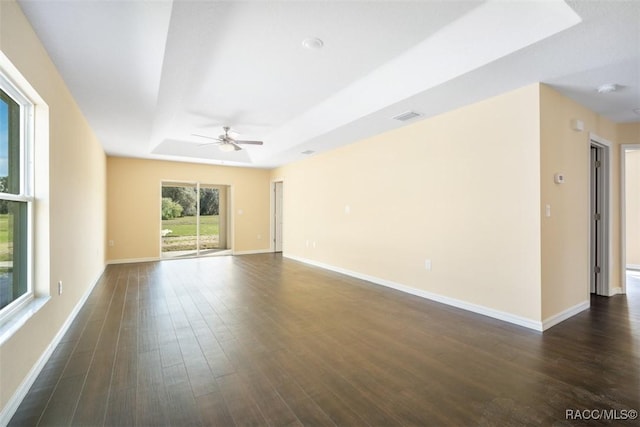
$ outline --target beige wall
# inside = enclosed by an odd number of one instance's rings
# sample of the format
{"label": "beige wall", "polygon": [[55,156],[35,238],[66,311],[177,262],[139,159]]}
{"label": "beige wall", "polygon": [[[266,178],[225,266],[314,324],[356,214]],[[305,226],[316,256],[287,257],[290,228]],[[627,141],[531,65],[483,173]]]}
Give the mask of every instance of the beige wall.
{"label": "beige wall", "polygon": [[230,185],[232,194],[231,200],[233,213],[231,223],[233,239],[231,243],[234,252],[269,250],[269,205],[270,201],[269,184],[269,170],[242,168],[113,157],[109,157],[107,163],[108,188],[107,205],[108,226],[107,230],[108,240],[114,241],[114,246],[107,248],[107,260],[112,261],[151,259],[160,258],[160,236],[161,222],[160,215],[161,181],[183,181],[222,185]]}
{"label": "beige wall", "polygon": [[640,122],[635,123],[622,123],[617,125],[618,142],[621,144],[640,144]]}
{"label": "beige wall", "polygon": [[[106,160],[102,148],[79,110],[72,97],[17,4],[13,1],[0,1],[0,50],[37,92],[41,100],[36,99],[36,165],[35,285],[38,296],[51,295],[51,299],[12,336],[0,348],[0,412],[4,409],[22,382],[52,341],[79,301],[104,269],[104,245],[106,225]],[[63,295],[57,296],[57,283],[60,279],[64,284]],[[47,136],[47,121],[51,127]]]}
{"label": "beige wall", "polygon": [[625,175],[626,189],[626,211],[625,215],[626,221],[626,265],[635,268],[640,268],[640,150],[626,151]]}
{"label": "beige wall", "polygon": [[[541,85],[541,208],[551,205],[551,217],[542,217],[542,292],[543,320],[589,300],[590,238],[589,202],[590,198],[590,132],[612,143],[610,153],[612,157],[611,184],[611,234],[612,238],[609,277],[610,289],[620,288],[620,269],[619,208],[619,149],[616,143],[616,125],[560,94],[548,86]],[[584,122],[584,132],[573,131],[571,123],[575,118]],[[554,184],[554,173],[565,173],[566,184]]]}
{"label": "beige wall", "polygon": [[[540,249],[539,86],[535,84],[509,93],[274,170],[271,178],[284,178],[284,255],[302,258],[401,284],[410,287],[534,321],[540,322]],[[425,259],[432,259],[432,271],[425,270]]]}
{"label": "beige wall", "polygon": [[[626,251],[626,265],[631,265],[637,268],[640,264],[640,200],[640,167],[637,162],[639,154],[636,152],[627,158],[627,163],[625,172],[626,176],[626,210],[625,214],[626,222]],[[636,123],[625,123],[617,125],[618,141],[622,144],[629,144],[640,145],[640,122]]]}

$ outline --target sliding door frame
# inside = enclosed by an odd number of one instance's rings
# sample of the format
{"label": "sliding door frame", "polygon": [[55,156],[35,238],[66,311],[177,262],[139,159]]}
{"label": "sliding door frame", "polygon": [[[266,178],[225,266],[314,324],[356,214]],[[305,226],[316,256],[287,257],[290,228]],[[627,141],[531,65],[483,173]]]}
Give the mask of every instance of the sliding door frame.
{"label": "sliding door frame", "polygon": [[[232,219],[233,217],[233,186],[225,184],[217,184],[203,183],[199,181],[186,181],[171,179],[161,179],[160,184],[159,210],[161,213],[162,207],[162,189],[165,187],[191,187],[196,189],[196,248],[195,253],[192,257],[201,257],[200,238],[200,188],[213,188],[218,190],[220,195],[224,192],[226,200],[224,213],[225,217],[225,239],[227,247],[220,250],[228,250],[233,254],[234,238]],[[162,248],[163,246],[163,238],[162,233],[159,233],[159,259],[170,259],[170,257],[164,257]],[[162,220],[160,215],[160,221],[159,232],[162,228]],[[219,210],[219,218],[222,212]],[[220,232],[220,223],[218,231]]]}

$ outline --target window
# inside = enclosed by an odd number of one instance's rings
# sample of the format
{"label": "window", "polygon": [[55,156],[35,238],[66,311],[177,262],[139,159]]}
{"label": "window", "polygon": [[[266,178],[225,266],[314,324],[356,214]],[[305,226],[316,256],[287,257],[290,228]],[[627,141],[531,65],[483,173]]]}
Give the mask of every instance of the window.
{"label": "window", "polygon": [[0,323],[33,298],[31,278],[32,193],[31,189],[30,130],[32,104],[6,79],[0,74]]}

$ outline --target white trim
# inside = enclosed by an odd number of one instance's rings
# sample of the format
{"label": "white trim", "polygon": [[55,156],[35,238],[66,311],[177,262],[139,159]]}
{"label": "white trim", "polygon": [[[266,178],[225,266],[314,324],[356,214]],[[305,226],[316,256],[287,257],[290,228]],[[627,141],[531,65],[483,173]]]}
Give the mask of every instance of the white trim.
{"label": "white trim", "polygon": [[626,268],[624,269],[633,270],[640,270],[640,265],[636,264],[626,264]]}
{"label": "white trim", "polygon": [[0,413],[0,425],[7,425],[18,409],[23,400],[34,383],[56,348],[66,333],[79,312],[103,275],[106,267],[103,267],[102,271],[92,283],[73,309],[60,329],[38,360],[33,366],[20,385],[9,399],[7,403]]}
{"label": "white trim", "polygon": [[233,250],[232,255],[236,256],[237,255],[248,255],[257,254],[272,253],[273,251],[272,249],[268,248],[266,249],[251,250],[241,251],[234,251]]}
{"label": "white trim", "polygon": [[290,259],[325,269],[370,282],[379,285],[387,287],[437,302],[507,322],[540,332],[544,331],[542,322],[537,321],[487,307],[452,298],[438,294],[414,288],[401,284],[395,282],[337,267],[312,260],[290,255],[284,254],[284,257]]}
{"label": "white trim", "polygon": [[623,294],[622,287],[616,287],[610,289],[609,294],[608,296],[612,296],[620,294]]}
{"label": "white trim", "polygon": [[[25,302],[18,305],[16,309],[12,309],[6,316],[2,318],[3,322],[0,325],[0,347],[7,341],[28,322],[30,318],[34,316],[52,297],[48,295],[34,298],[33,295],[28,295],[28,298],[25,298]],[[27,295],[23,295],[23,297],[27,297]],[[10,306],[6,306],[5,309]]]}
{"label": "white trim", "polygon": [[140,258],[122,259],[108,260],[107,263],[108,265],[115,264],[142,263],[145,262],[152,262],[159,261],[163,259],[171,259],[169,258],[148,257],[146,258]]}
{"label": "white trim", "polygon": [[[19,155],[19,194],[0,193],[0,199],[24,204],[26,208],[26,225],[24,241],[26,245],[25,273],[26,291],[19,298],[0,309],[0,324],[11,323],[13,316],[20,314],[24,319],[24,313],[32,310],[34,306],[28,307],[35,297],[36,291],[36,283],[34,277],[35,218],[34,213],[34,199],[33,195],[35,175],[34,163],[35,143],[34,133],[35,123],[34,112],[36,104],[26,93],[35,92],[30,85],[14,80],[23,80],[22,76],[12,65],[3,54],[0,58],[0,89],[19,109],[19,139],[18,143]],[[7,140],[10,145],[11,140]]]}
{"label": "white trim", "polygon": [[543,330],[546,330],[560,323],[581,312],[590,308],[590,300],[586,300],[581,302],[559,313],[549,317],[542,322]]}

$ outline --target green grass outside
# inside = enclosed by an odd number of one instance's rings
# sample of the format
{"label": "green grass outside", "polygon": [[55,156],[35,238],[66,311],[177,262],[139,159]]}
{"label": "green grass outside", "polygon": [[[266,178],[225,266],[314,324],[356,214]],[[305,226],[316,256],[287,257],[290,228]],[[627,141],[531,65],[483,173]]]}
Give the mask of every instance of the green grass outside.
{"label": "green grass outside", "polygon": [[[195,250],[197,246],[196,235],[196,216],[187,216],[185,217],[162,221],[162,230],[171,230],[171,232],[162,238],[162,252],[185,251],[191,251]],[[219,216],[200,216],[200,248],[201,250],[218,248],[219,236]]]}
{"label": "green grass outside", "polygon": [[7,214],[0,214],[0,243],[7,243],[9,240],[9,215]]}
{"label": "green grass outside", "polygon": [[[196,236],[196,216],[185,216],[185,217],[169,220],[162,220],[162,230],[168,229],[172,232],[165,237],[169,237]],[[200,236],[219,235],[219,216],[215,215],[209,216],[200,216]]]}
{"label": "green grass outside", "polygon": [[0,214],[0,261],[11,261],[13,249],[12,234],[10,230],[9,218],[9,214]]}

